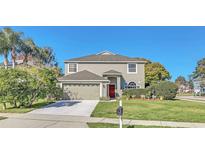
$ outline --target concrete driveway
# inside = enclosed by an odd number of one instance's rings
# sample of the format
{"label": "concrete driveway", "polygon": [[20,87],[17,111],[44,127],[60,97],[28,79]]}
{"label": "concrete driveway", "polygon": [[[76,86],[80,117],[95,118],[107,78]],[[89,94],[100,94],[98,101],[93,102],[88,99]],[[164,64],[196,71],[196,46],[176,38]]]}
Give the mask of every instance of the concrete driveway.
{"label": "concrete driveway", "polygon": [[35,110],[31,112],[28,113],[31,114],[39,114],[56,115],[63,115],[80,116],[85,116],[90,117],[91,114],[95,108],[99,101],[100,100],[65,100],[63,101],[59,101],[55,103],[51,104],[40,109]]}

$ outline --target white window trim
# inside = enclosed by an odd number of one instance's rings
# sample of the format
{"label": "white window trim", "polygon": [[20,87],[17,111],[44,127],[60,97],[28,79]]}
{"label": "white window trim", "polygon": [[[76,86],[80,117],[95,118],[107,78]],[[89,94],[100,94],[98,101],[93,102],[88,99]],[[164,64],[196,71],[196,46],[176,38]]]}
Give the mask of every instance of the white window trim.
{"label": "white window trim", "polygon": [[70,64],[68,62],[68,66],[67,70],[68,68],[68,73],[77,73],[78,71],[78,63],[73,63],[71,64],[76,64],[76,72],[70,72],[69,70],[69,66]]}
{"label": "white window trim", "polygon": [[[138,64],[134,63],[128,63],[127,66],[127,74],[137,74],[138,72]],[[136,66],[136,72],[129,72],[129,64],[135,64]]]}

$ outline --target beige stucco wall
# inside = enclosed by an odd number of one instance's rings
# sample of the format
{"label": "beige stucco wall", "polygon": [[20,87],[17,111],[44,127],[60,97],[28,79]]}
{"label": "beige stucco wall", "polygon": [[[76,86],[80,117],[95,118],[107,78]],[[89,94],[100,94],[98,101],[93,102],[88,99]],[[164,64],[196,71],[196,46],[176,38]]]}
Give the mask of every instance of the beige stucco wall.
{"label": "beige stucco wall", "polygon": [[100,85],[98,84],[63,84],[64,95],[64,99],[77,100],[75,99],[80,100],[99,100],[100,96]]}
{"label": "beige stucco wall", "polygon": [[107,88],[108,84],[103,84],[102,91],[102,97],[107,97],[108,95],[108,86]]}
{"label": "beige stucco wall", "polygon": [[[79,63],[78,66],[78,71],[88,70],[89,71],[99,75],[102,76],[103,73],[110,70],[115,70],[122,73],[123,79],[128,83],[132,81],[141,86],[141,88],[144,88],[145,84],[145,79],[144,64],[137,64],[137,70],[138,70],[137,74],[128,74],[127,71],[127,64],[125,63],[118,64],[112,63],[114,64],[110,64],[94,63],[96,64],[88,63]],[[68,71],[67,64],[65,64],[65,74],[68,74]]]}

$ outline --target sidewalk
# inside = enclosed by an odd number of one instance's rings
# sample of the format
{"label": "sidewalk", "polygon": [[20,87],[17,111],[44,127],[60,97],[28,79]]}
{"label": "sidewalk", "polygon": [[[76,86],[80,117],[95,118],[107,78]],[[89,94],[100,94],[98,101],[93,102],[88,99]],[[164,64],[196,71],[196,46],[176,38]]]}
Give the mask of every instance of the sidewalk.
{"label": "sidewalk", "polygon": [[[123,122],[124,125],[135,125],[152,126],[163,126],[179,128],[205,128],[205,123],[197,123],[183,122],[179,122],[163,121],[157,121],[141,120],[132,120],[124,119]],[[105,118],[103,119],[101,119],[100,123],[106,123],[117,124],[119,123],[117,119]]]}
{"label": "sidewalk", "polygon": [[[0,120],[0,128],[4,127],[9,128],[57,128],[86,128],[88,122],[91,123],[105,123],[118,124],[118,119],[110,118],[100,118],[92,117],[72,116],[67,116],[51,115],[31,114],[18,114],[16,117],[11,115],[10,114],[10,118],[4,120]],[[160,121],[139,120],[136,120],[124,119],[122,124],[129,125],[134,125],[155,126],[162,126],[175,127],[196,128],[205,128],[205,123],[200,123],[180,122]],[[4,114],[0,113],[0,116],[4,116]]]}
{"label": "sidewalk", "polygon": [[1,118],[2,117],[8,117],[6,118],[15,117],[21,116],[26,114],[24,113],[0,113]]}
{"label": "sidewalk", "polygon": [[195,101],[193,102],[205,103],[205,97],[195,96],[177,96],[176,99],[178,99],[188,101],[193,101],[191,102]]}

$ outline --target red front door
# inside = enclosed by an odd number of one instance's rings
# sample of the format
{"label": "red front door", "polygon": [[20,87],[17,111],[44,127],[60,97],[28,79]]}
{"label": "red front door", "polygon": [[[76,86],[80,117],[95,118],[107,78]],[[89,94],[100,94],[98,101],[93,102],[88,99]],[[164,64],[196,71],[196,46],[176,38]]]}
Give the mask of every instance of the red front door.
{"label": "red front door", "polygon": [[111,98],[115,98],[115,85],[109,85],[109,97]]}

